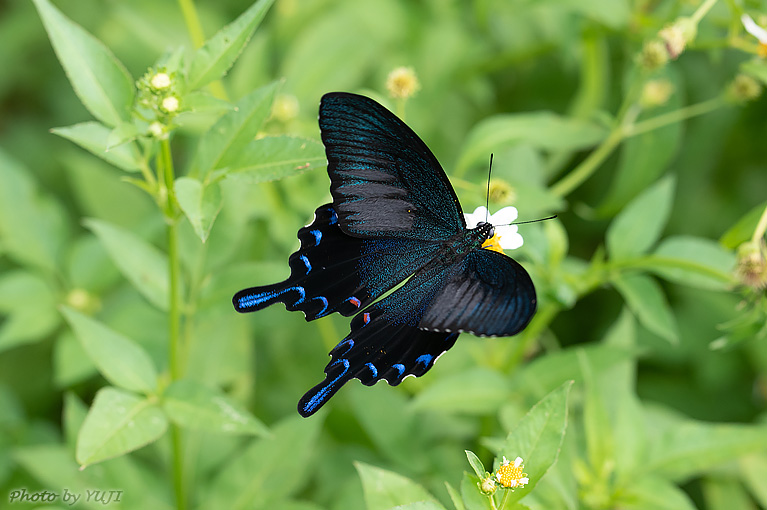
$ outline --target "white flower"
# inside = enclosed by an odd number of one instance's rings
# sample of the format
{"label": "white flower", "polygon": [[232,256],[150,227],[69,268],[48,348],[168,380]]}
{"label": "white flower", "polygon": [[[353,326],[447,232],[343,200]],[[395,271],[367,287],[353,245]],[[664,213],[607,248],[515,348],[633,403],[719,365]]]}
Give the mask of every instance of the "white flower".
{"label": "white flower", "polygon": [[760,43],[767,44],[767,31],[766,29],[758,25],[748,14],[744,14],[740,17],[746,31],[758,39]]}
{"label": "white flower", "polygon": [[513,464],[504,457],[501,464],[495,474],[497,481],[504,487],[513,489],[518,487],[522,488],[529,483],[529,478],[526,473],[521,472],[524,467],[522,458],[517,456],[513,463]]}
{"label": "white flower", "polygon": [[517,249],[523,245],[523,238],[518,232],[518,226],[509,224],[516,220],[518,213],[516,207],[505,207],[490,216],[486,207],[481,206],[476,208],[474,212],[470,214],[464,214],[468,229],[475,228],[481,222],[488,222],[494,226],[495,234],[491,240],[496,240],[498,245],[503,249]]}

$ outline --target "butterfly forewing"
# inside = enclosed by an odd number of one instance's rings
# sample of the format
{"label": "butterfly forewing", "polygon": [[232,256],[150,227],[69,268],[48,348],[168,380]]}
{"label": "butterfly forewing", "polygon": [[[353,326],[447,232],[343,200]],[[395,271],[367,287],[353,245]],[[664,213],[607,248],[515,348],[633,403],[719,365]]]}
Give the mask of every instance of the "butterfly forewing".
{"label": "butterfly forewing", "polygon": [[445,173],[432,153],[412,130],[384,107],[367,97],[345,93],[331,93],[322,97],[320,108],[320,129],[328,160],[328,171],[331,181],[331,192],[342,229],[350,235],[366,237],[389,237],[437,240],[447,238],[465,227],[460,205]]}

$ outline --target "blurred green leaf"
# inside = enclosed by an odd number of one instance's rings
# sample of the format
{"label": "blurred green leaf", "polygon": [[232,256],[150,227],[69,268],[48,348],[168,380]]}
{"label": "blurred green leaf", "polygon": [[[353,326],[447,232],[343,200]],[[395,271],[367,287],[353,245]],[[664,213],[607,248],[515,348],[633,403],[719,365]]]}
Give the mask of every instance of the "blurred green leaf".
{"label": "blurred green leaf", "polygon": [[[683,139],[683,124],[678,122],[631,137],[624,141],[620,153],[618,167],[614,174],[610,187],[598,211],[604,216],[612,216],[641,192],[645,190],[665,172],[675,156]],[[683,95],[684,85],[681,81],[675,66],[666,66],[655,79],[668,81],[673,86],[673,92],[667,102],[663,105],[652,109],[640,117],[638,121],[676,111],[683,106]]]}
{"label": "blurred green leaf", "polygon": [[466,371],[445,376],[429,386],[416,397],[412,403],[413,409],[424,410],[438,410],[443,412],[452,413],[484,414],[498,408],[511,394],[510,386],[503,376],[493,370],[478,367]]}
{"label": "blurred green leaf", "polygon": [[740,65],[741,71],[761,81],[763,85],[767,85],[767,64],[762,58],[753,58],[753,59],[744,61]]}
{"label": "blurred green leaf", "polygon": [[254,440],[220,470],[217,473],[208,490],[203,496],[201,508],[225,508],[233,510],[241,510],[255,508],[275,508],[274,503],[283,499],[304,484],[311,456],[322,422],[321,418],[316,416],[308,420],[298,417],[293,417],[283,420],[270,428],[272,433],[269,437]]}
{"label": "blurred green leaf", "polygon": [[472,165],[486,161],[490,153],[495,152],[507,145],[523,143],[542,149],[563,151],[584,149],[599,143],[607,134],[607,130],[599,125],[580,119],[563,117],[551,112],[542,111],[528,113],[495,115],[484,120],[475,126],[469,134],[462,148],[455,171],[456,175],[461,176]]}
{"label": "blurred green leaf", "polygon": [[764,484],[764,480],[767,480],[767,453],[761,452],[752,454],[742,457],[739,462],[740,469],[743,474],[744,482],[753,497],[760,506],[767,508],[767,485]]}
{"label": "blurred green leaf", "polygon": [[133,79],[125,68],[105,45],[64,15],[47,0],[33,0],[42,19],[54,49],[76,93],[83,104],[98,120],[110,126],[116,126],[122,122],[129,120],[134,96],[134,86]]}
{"label": "blurred green leaf", "polygon": [[87,353],[71,331],[65,331],[56,339],[53,356],[54,360],[54,380],[57,386],[61,388],[65,388],[80,382],[89,377],[94,376],[97,372],[97,367],[90,359]]}
{"label": "blurred green leaf", "polygon": [[130,339],[118,333],[99,322],[73,309],[63,306],[62,312],[77,336],[88,355],[105,378],[113,384],[124,389],[145,393],[153,393],[157,387],[157,373],[150,357],[142,348]]}
{"label": "blurred green leaf", "polygon": [[16,346],[41,340],[54,331],[60,322],[56,312],[57,299],[49,286],[49,282],[38,275],[27,271],[18,270],[0,273],[0,352]]}
{"label": "blurred green leaf", "polygon": [[135,124],[128,122],[122,122],[116,126],[109,134],[106,141],[106,151],[111,151],[118,147],[136,139],[139,134],[139,131]]}
{"label": "blurred green leaf", "polygon": [[88,409],[76,394],[68,390],[64,395],[64,404],[62,412],[62,420],[63,430],[66,436],[67,444],[74,451],[76,444],[77,436],[87,415]]}
{"label": "blurred green leaf", "polygon": [[445,482],[446,489],[455,508],[455,510],[466,510],[466,508],[460,494],[457,489],[455,489],[449,482]]}
{"label": "blurred green leaf", "polygon": [[62,246],[67,236],[66,213],[55,200],[39,193],[36,185],[28,171],[6,155],[4,151],[0,149],[0,239],[2,247],[9,257],[23,265],[30,265],[42,268],[51,273],[55,272],[59,263]]}
{"label": "blurred green leaf", "polygon": [[167,310],[168,304],[168,267],[167,256],[156,248],[129,231],[98,219],[86,219],[83,224],[95,233],[120,271],[144,297],[161,310]]}
{"label": "blurred green leaf", "polygon": [[508,503],[519,501],[523,496],[532,491],[543,476],[556,461],[560,450],[566,429],[568,412],[567,407],[568,397],[573,381],[568,381],[539,401],[522,419],[508,435],[498,456],[502,455],[513,461],[518,456],[522,458],[530,483],[523,488],[515,490],[511,495],[506,498]]}
{"label": "blurred green leaf", "polygon": [[633,510],[644,510],[648,509],[661,510],[693,510],[697,508],[684,491],[664,478],[656,476],[645,476],[635,480],[620,491],[619,500],[615,505],[622,509]]}
{"label": "blurred green leaf", "polygon": [[678,336],[676,322],[661,287],[653,278],[640,274],[620,275],[613,279],[612,283],[622,296],[641,324],[649,330],[672,343],[678,342]]}
{"label": "blurred green leaf", "polygon": [[234,109],[225,113],[200,139],[193,164],[193,175],[199,176],[202,180],[207,181],[212,170],[226,168],[255,137],[263,124],[270,114],[273,101],[279,82],[276,82],[255,90],[238,101]]}
{"label": "blurred green leaf", "polygon": [[220,391],[212,389],[191,379],[175,381],[164,391],[162,402],[162,406],[171,420],[185,428],[204,430],[221,433],[239,434],[269,435],[268,430],[264,424],[257,419],[242,406]]}
{"label": "blurred green leaf", "polygon": [[744,215],[731,227],[724,234],[720,239],[721,244],[732,250],[737,249],[739,245],[751,239],[753,235],[759,220],[767,207],[767,201],[752,208],[749,212]]}
{"label": "blurred green leaf", "polygon": [[767,441],[767,425],[715,424],[689,420],[669,427],[651,444],[644,468],[648,473],[653,473],[673,481],[682,482],[720,468],[723,463],[735,460],[739,457],[763,449]]}
{"label": "blurred green leaf", "polygon": [[175,181],[174,186],[177,201],[198,236],[202,242],[206,241],[216,217],[220,211],[222,206],[221,191],[218,183],[205,185],[196,179],[188,177],[181,177]]}
{"label": "blurred green leaf", "polygon": [[672,208],[675,185],[675,180],[671,177],[665,177],[646,190],[623,209],[615,218],[609,226],[606,233],[606,245],[610,259],[615,260],[628,258],[645,253],[659,238],[667,222]]}
{"label": "blurred green leaf", "polygon": [[706,504],[706,508],[726,508],[729,510],[754,510],[754,505],[744,487],[736,477],[721,476],[719,474],[706,478],[703,483],[703,488]]}
{"label": "blurred green leaf", "polygon": [[156,440],[164,434],[168,425],[167,419],[159,407],[150,400],[116,388],[104,387],[97,394],[79,433],[76,456],[77,461],[82,467],[124,454],[142,447]]}
{"label": "blurred green leaf", "polygon": [[629,22],[631,14],[631,8],[629,0],[594,0],[587,2],[576,0],[558,0],[552,3],[559,9],[570,9],[577,13],[581,14],[601,23],[614,30],[624,28]]}
{"label": "blurred green leaf", "polygon": [[736,259],[734,254],[724,249],[719,243],[703,238],[687,236],[676,236],[664,239],[649,259],[649,269],[658,275],[672,282],[713,290],[724,290],[734,284],[733,271]]}
{"label": "blurred green leaf", "polygon": [[317,168],[325,167],[327,162],[323,145],[311,140],[286,136],[260,138],[253,141],[243,148],[232,162],[226,177],[244,181],[251,184],[279,179]]}
{"label": "blurred green leaf", "polygon": [[52,128],[51,132],[73,142],[113,165],[128,172],[138,172],[141,167],[141,156],[135,144],[131,143],[124,143],[118,146],[108,147],[110,137],[113,131],[105,125],[95,121],[90,121],[66,127]]}
{"label": "blurred green leaf", "polygon": [[258,0],[234,21],[220,30],[192,55],[188,74],[187,83],[188,89],[194,91],[223,76],[237,59],[257,27],[263,19],[274,0]]}
{"label": "blurred green leaf", "polygon": [[433,508],[444,509],[431,494],[426,491],[422,486],[401,475],[357,461],[355,465],[362,482],[367,510],[385,510],[417,502],[429,502],[436,506],[423,508]]}

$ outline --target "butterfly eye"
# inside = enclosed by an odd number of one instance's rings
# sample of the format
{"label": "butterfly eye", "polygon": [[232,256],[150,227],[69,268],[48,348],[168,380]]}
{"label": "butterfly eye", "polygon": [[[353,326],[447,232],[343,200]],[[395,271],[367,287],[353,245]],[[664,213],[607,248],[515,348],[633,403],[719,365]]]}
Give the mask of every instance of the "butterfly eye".
{"label": "butterfly eye", "polygon": [[486,230],[487,230],[487,239],[489,239],[495,236],[495,230],[492,224],[490,224],[487,222],[478,222],[477,224],[477,228],[482,228]]}

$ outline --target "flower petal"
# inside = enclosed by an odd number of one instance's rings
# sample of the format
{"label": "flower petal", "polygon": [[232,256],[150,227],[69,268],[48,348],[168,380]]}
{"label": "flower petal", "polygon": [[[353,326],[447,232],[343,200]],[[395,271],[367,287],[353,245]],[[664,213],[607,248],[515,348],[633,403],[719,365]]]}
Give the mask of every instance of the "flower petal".
{"label": "flower petal", "polygon": [[750,34],[757,38],[762,44],[767,44],[767,30],[760,26],[747,14],[744,14],[740,17],[746,31]]}
{"label": "flower petal", "polygon": [[516,208],[512,206],[508,206],[501,209],[494,214],[490,217],[489,222],[494,225],[501,225],[501,226],[510,224],[516,220],[518,216],[518,212]]}
{"label": "flower petal", "polygon": [[521,235],[516,231],[518,230],[516,225],[496,227],[496,233],[500,238],[500,246],[505,250],[517,249],[523,245],[524,241]]}
{"label": "flower petal", "polygon": [[476,227],[479,222],[485,222],[489,218],[488,209],[484,206],[478,206],[473,213],[468,214],[464,213],[467,228],[471,229]]}

